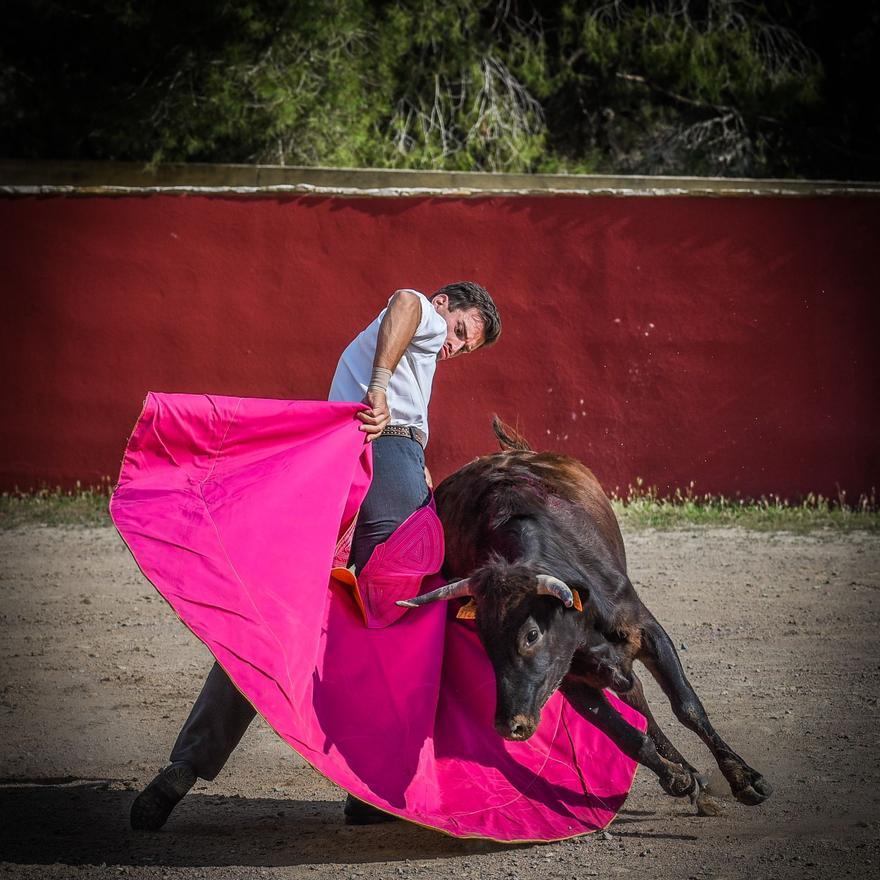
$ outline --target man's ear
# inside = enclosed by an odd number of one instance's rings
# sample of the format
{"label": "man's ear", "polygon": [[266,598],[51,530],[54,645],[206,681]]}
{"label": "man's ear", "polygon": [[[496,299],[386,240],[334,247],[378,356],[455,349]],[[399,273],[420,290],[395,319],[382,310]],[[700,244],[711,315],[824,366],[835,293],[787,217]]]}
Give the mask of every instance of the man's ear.
{"label": "man's ear", "polygon": [[443,307],[448,304],[448,296],[445,294],[438,294],[433,297],[431,301],[435,308],[435,310],[438,306]]}

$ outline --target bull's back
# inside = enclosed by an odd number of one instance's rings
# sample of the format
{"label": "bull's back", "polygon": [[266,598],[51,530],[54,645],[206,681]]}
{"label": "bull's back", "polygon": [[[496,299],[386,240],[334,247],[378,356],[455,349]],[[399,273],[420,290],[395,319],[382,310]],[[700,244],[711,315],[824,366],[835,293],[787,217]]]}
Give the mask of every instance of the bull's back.
{"label": "bull's back", "polygon": [[541,510],[576,535],[579,553],[606,560],[621,572],[626,570],[625,550],[617,521],[607,497],[592,472],[576,459],[552,453],[514,450],[481,457],[466,465],[442,481],[436,490],[437,510],[444,527],[447,562],[451,575],[462,576],[469,573],[482,562],[492,528],[506,517],[526,514],[531,510]]}

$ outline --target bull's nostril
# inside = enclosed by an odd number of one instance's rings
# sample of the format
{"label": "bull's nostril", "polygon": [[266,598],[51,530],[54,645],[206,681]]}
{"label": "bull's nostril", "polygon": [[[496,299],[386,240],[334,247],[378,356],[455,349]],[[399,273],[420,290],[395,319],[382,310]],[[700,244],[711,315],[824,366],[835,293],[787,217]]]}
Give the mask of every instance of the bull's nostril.
{"label": "bull's nostril", "polygon": [[507,720],[496,720],[495,727],[498,733],[503,737],[510,740],[524,740],[529,738],[534,731],[535,725],[531,720],[524,716],[518,715],[511,719]]}

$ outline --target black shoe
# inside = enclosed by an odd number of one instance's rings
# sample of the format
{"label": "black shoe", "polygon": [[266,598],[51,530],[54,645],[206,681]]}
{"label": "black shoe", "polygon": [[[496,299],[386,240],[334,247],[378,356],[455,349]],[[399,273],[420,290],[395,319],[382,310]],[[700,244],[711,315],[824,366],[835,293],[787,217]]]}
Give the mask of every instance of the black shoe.
{"label": "black shoe", "polygon": [[130,814],[130,824],[132,829],[154,831],[160,829],[165,823],[174,808],[196,782],[196,776],[190,765],[183,763],[174,763],[163,769],[153,780],[136,798],[132,804]]}
{"label": "black shoe", "polygon": [[349,794],[346,799],[344,807],[345,824],[350,825],[369,825],[396,821],[399,817],[385,812],[362,801]]}

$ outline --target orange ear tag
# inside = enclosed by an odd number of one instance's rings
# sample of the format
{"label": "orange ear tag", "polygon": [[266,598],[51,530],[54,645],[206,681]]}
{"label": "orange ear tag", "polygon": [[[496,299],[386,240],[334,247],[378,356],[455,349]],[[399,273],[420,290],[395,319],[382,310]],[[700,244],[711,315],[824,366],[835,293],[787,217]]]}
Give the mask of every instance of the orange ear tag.
{"label": "orange ear tag", "polygon": [[476,615],[476,603],[474,599],[471,599],[470,601],[462,605],[457,612],[456,617],[458,619],[475,619]]}

